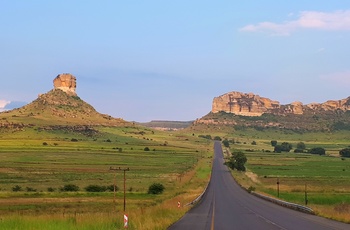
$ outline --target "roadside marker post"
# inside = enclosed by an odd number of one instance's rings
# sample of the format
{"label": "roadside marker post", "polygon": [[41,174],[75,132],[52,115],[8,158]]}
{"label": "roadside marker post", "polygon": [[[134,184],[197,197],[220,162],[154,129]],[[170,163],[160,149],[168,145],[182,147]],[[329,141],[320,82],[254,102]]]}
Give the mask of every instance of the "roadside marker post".
{"label": "roadside marker post", "polygon": [[181,205],[180,201],[178,201],[177,206],[179,209],[181,206]]}
{"label": "roadside marker post", "polygon": [[126,214],[124,214],[124,228],[128,228],[128,215]]}

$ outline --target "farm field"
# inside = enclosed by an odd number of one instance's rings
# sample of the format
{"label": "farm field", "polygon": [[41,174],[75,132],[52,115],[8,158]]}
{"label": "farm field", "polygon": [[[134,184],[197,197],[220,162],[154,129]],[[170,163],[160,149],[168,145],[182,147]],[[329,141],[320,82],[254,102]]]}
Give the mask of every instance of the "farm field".
{"label": "farm field", "polygon": [[[183,215],[189,209],[183,205],[190,202],[202,192],[208,181],[210,174],[212,150],[212,143],[190,134],[178,132],[163,132],[136,126],[130,127],[98,127],[92,136],[66,130],[43,130],[28,129],[24,132],[0,133],[0,216],[0,229],[114,229],[123,225],[123,193],[124,189],[123,171],[109,170],[113,168],[129,169],[126,173],[126,212],[129,216],[129,229],[164,229]],[[148,187],[154,183],[161,183],[165,188],[164,192],[159,195],[148,194]],[[85,188],[92,185],[103,186],[111,189],[103,192],[86,192]],[[70,192],[63,189],[67,185],[77,186],[80,190]],[[117,190],[115,199],[113,189],[116,180]],[[180,200],[181,208],[176,207]]]}
{"label": "farm field", "polygon": [[[325,133],[305,134],[257,132],[252,130],[248,130],[250,131],[237,133],[234,135],[225,136],[229,139],[234,139],[236,143],[230,145],[230,152],[239,151],[244,152],[248,159],[246,166],[247,170],[245,173],[233,171],[233,176],[243,187],[255,190],[256,192],[282,199],[286,201],[305,205],[307,199],[307,206],[311,207],[317,214],[325,217],[345,222],[350,223],[350,158],[343,158],[339,156],[339,150],[348,147],[350,143],[349,135],[344,132],[335,133],[326,135]],[[322,156],[304,153],[293,153],[294,148],[288,153],[273,153],[273,148],[271,145],[271,140],[277,140],[278,143],[285,142],[291,143],[294,147],[301,141],[305,144],[307,149],[318,147],[323,147],[326,151],[326,155]]]}

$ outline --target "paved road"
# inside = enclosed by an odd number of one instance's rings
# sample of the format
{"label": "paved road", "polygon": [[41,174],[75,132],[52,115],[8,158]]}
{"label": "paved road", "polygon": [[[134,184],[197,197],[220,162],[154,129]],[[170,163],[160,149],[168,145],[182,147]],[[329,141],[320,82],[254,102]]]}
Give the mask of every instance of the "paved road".
{"label": "paved road", "polygon": [[330,220],[312,215],[299,212],[285,208],[258,198],[241,189],[233,179],[228,169],[223,163],[223,159],[222,150],[220,142],[216,142],[214,146],[215,155],[213,161],[213,167],[211,181],[205,194],[199,204],[193,208],[181,219],[167,229],[172,230],[252,230],[272,230],[276,229],[297,230],[313,230],[350,229],[350,225]]}

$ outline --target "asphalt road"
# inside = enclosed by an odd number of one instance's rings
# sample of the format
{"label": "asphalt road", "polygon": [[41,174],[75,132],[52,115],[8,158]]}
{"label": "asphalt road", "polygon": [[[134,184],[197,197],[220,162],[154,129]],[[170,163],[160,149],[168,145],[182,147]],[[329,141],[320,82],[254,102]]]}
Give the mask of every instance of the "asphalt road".
{"label": "asphalt road", "polygon": [[350,225],[343,223],[330,220],[316,216],[295,211],[269,202],[256,197],[243,190],[233,179],[227,167],[223,163],[222,147],[220,142],[216,142],[214,146],[215,156],[214,154],[213,165],[211,180],[205,194],[200,202],[193,208],[180,220],[168,228],[170,230],[249,230],[272,230],[276,229],[299,230],[311,230],[350,229]]}

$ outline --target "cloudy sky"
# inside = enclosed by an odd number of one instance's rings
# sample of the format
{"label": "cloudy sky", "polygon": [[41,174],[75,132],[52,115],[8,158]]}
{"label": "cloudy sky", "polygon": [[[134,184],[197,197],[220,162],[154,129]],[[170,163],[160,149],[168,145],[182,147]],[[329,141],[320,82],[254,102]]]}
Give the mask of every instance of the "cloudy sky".
{"label": "cloudy sky", "polygon": [[154,119],[171,120],[191,120],[201,117],[210,111],[213,97],[232,91],[251,92],[286,104],[296,101],[307,103],[350,97],[350,1],[338,0],[298,0],[290,1],[266,0],[262,1],[250,0],[242,1],[220,0],[215,1],[193,0],[102,1],[22,1],[0,1],[0,110],[11,102],[30,102],[36,99],[38,94],[47,92],[53,88],[53,80],[59,73],[71,73],[77,77],[77,94],[101,112],[130,121],[149,121]]}

